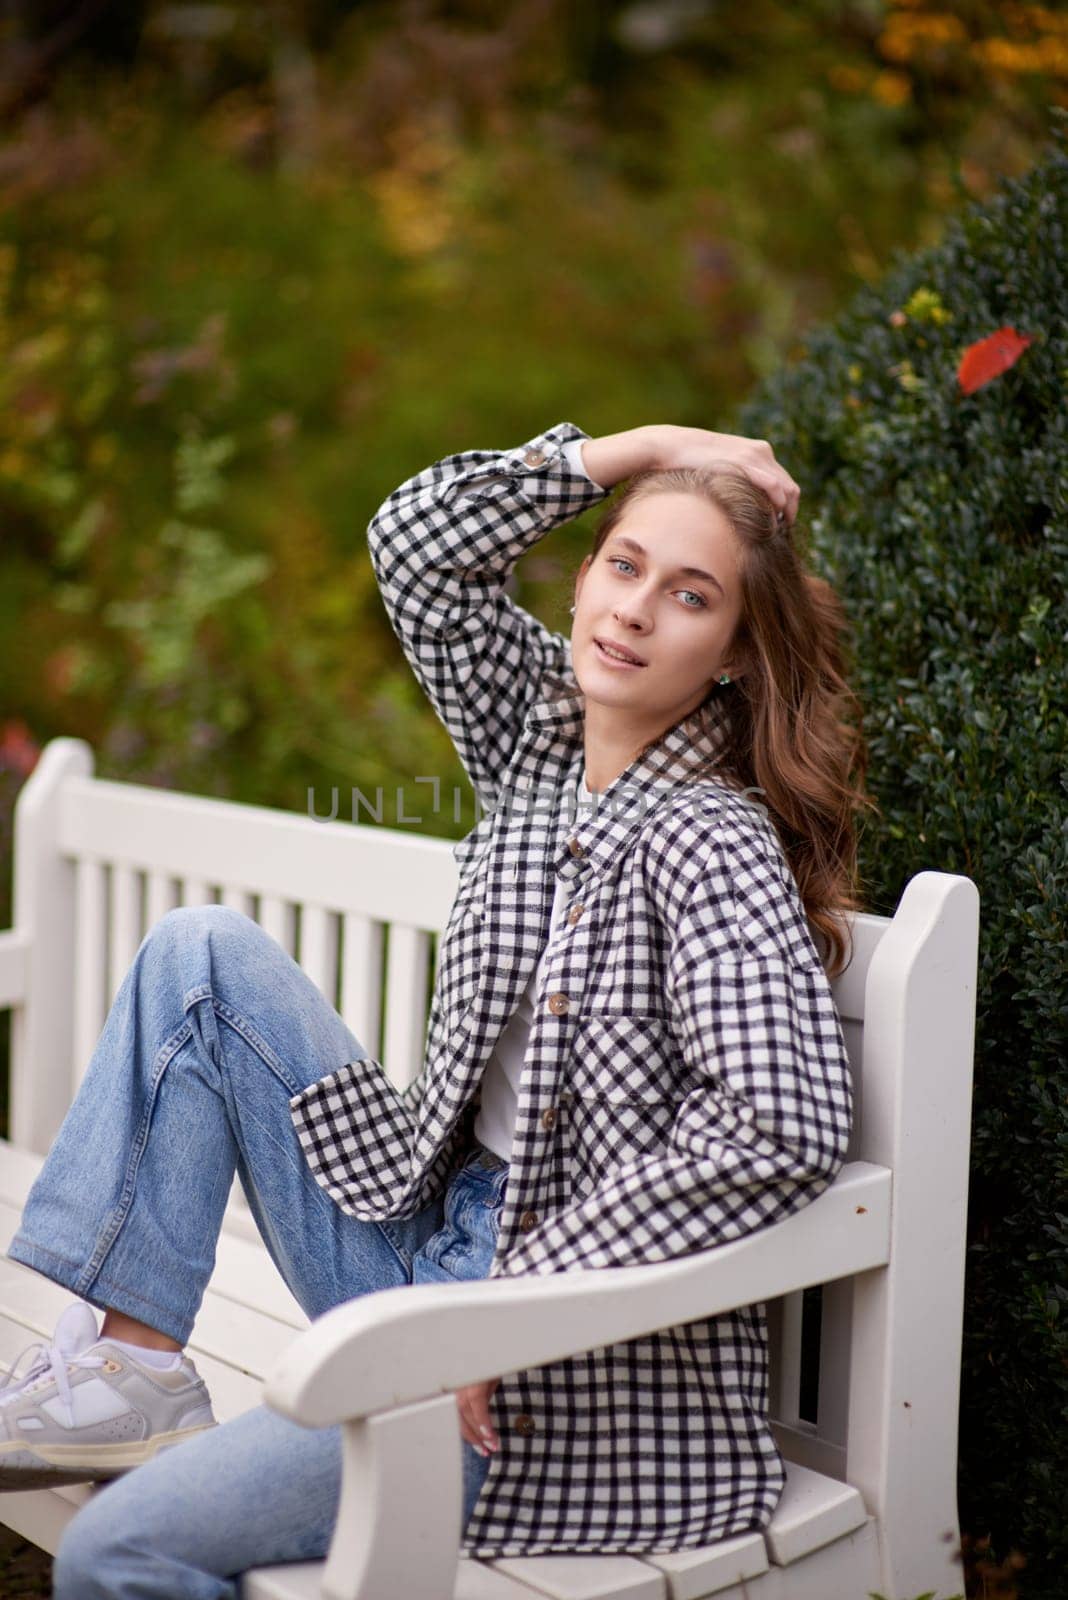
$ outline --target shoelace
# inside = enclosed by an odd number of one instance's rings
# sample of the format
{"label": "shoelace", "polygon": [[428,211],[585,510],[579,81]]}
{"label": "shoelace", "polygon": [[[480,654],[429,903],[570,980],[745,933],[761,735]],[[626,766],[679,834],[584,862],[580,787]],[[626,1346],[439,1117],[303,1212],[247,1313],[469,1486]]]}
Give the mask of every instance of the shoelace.
{"label": "shoelace", "polygon": [[[30,1388],[54,1381],[65,1406],[68,1426],[74,1426],[72,1394],[68,1368],[98,1368],[106,1365],[106,1358],[83,1353],[63,1358],[56,1346],[38,1342],[24,1350],[0,1380],[0,1407],[26,1395]],[[15,1379],[16,1369],[25,1356],[39,1351],[21,1378]]]}

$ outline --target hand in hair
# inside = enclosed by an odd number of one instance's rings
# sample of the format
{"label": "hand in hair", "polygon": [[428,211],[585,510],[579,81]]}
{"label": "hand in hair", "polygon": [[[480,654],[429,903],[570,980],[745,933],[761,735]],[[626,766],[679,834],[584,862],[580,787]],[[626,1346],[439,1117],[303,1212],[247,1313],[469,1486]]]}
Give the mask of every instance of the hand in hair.
{"label": "hand in hair", "polygon": [[582,456],[586,470],[596,483],[609,488],[639,472],[680,467],[705,468],[724,461],[738,468],[768,495],[775,507],[791,525],[796,520],[801,492],[797,483],[776,459],[768,441],[681,425],[647,425],[583,441]]}
{"label": "hand in hair", "polygon": [[796,521],[800,495],[799,485],[776,459],[771,445],[766,441],[679,425],[659,425],[652,428],[656,438],[654,461],[657,470],[675,467],[705,468],[724,460],[741,469],[751,481],[766,492],[776,508],[791,525]]}

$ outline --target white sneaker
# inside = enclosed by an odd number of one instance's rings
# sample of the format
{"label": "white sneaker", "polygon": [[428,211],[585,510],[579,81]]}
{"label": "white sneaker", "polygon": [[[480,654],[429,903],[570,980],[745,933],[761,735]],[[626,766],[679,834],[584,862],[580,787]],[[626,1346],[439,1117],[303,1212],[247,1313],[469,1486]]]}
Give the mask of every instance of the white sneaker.
{"label": "white sneaker", "polygon": [[[0,1490],[14,1490],[98,1480],[130,1470],[161,1451],[216,1424],[208,1392],[191,1359],[184,1354],[173,1369],[160,1369],[138,1361],[131,1351],[99,1336],[95,1314],[85,1302],[75,1302],[59,1317],[51,1344],[30,1346],[7,1373],[0,1375]],[[14,1370],[31,1350],[34,1358],[20,1377]]]}

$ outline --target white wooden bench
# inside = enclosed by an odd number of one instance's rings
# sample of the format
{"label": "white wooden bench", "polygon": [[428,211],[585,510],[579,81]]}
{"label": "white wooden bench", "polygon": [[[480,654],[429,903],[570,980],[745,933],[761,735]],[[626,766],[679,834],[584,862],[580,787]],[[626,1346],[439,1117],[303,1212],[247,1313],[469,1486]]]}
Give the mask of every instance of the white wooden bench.
{"label": "white wooden bench", "polygon": [[[909,882],[894,918],[857,917],[853,964],[834,984],[855,1075],[856,1121],[848,1162],[830,1189],[796,1215],[747,1239],[687,1259],[635,1269],[393,1290],[340,1307],[310,1325],[278,1276],[235,1187],[209,1290],[190,1343],[222,1421],[265,1399],[300,1423],[347,1425],[343,1501],[328,1561],[257,1569],[242,1584],[247,1600],[454,1600],[625,1597],[629,1600],[862,1600],[873,1590],[891,1600],[962,1593],[955,1480],[979,896],[969,879],[923,871]],[[5,1247],[29,1188],[77,1086],[118,985],[149,926],[174,905],[220,900],[256,918],[292,953],[401,1086],[421,1065],[430,981],[457,878],[449,841],[96,780],[86,744],[63,738],[49,744],[17,803],[14,930],[0,935],[0,1008],[12,1009],[11,1143],[0,1146],[0,1226]],[[766,1301],[772,1337],[773,1427],[788,1464],[788,1484],[769,1528],[701,1550],[640,1556],[556,1556],[487,1562],[459,1559],[460,1439],[452,1388],[756,1301]],[[69,1295],[39,1275],[0,1258],[0,1362],[8,1365],[28,1342],[48,1336]],[[66,1521],[93,1490],[87,1486],[0,1496],[0,1519],[29,1540],[54,1551]]]}

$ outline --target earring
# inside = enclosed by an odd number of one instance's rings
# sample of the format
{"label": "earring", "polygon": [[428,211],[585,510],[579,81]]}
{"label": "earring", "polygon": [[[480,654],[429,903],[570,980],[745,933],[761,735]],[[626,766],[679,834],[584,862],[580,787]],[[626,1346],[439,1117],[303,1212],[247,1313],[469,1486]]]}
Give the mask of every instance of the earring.
{"label": "earring", "polygon": [[725,685],[731,683],[731,678],[725,673],[718,678],[718,684]]}
{"label": "earring", "polygon": [[573,617],[576,612],[576,606],[572,605],[570,609],[570,613]]}

